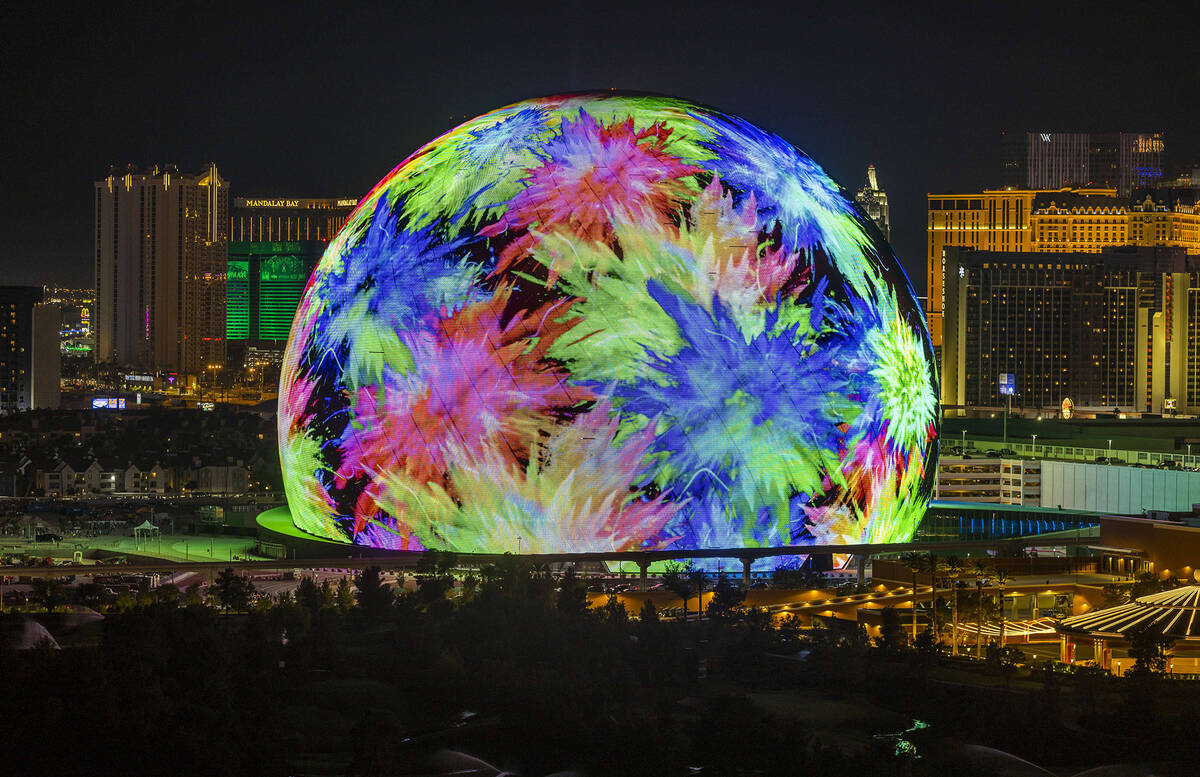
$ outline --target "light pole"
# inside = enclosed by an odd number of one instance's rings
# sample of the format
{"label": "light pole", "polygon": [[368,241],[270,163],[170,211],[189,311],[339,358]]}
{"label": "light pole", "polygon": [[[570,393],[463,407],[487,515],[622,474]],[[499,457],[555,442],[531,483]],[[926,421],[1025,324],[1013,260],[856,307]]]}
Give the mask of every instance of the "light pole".
{"label": "light pole", "polygon": [[1112,440],[1108,438],[1107,443],[1107,454],[1106,458],[1111,459]]}
{"label": "light pole", "polygon": [[1036,458],[1036,444],[1037,434],[1032,434],[1032,440],[1033,454]]}
{"label": "light pole", "polygon": [[965,455],[966,451],[965,446],[965,439],[966,431],[964,428],[961,432],[962,438],[962,447],[964,455]]}

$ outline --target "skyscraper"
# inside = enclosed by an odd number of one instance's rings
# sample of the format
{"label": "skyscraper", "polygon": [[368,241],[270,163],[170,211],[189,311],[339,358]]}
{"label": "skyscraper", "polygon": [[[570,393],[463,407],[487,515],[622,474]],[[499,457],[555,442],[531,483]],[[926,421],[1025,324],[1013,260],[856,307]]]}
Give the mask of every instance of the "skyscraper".
{"label": "skyscraper", "polygon": [[873,164],[867,167],[867,181],[865,186],[859,190],[855,197],[856,202],[860,208],[878,227],[886,240],[890,240],[890,219],[887,192],[879,187],[875,168]]}
{"label": "skyscraper", "polygon": [[153,168],[146,173],[112,171],[106,178],[95,183],[95,243],[96,309],[94,319],[97,360],[138,366],[145,369],[201,373],[208,365],[225,362],[225,282],[228,232],[229,186],[212,163],[198,174],[181,174],[173,168]]}
{"label": "skyscraper", "polygon": [[1003,186],[1016,189],[1058,189],[1066,187],[1095,187],[1116,189],[1119,195],[1128,196],[1136,189],[1155,186],[1163,176],[1164,139],[1162,133],[1136,133],[1124,132],[1092,133],[1026,132],[1023,137],[1004,133],[1001,141],[1003,157],[1001,180]]}
{"label": "skyscraper", "polygon": [[0,415],[31,409],[58,408],[60,399],[60,359],[59,340],[60,316],[58,306],[44,302],[44,290],[40,287],[0,286]]}
{"label": "skyscraper", "polygon": [[226,318],[229,362],[236,370],[281,361],[292,320],[308,280],[328,243],[343,225],[357,203],[355,198],[247,198],[237,197],[231,210],[228,261],[228,304]]}
{"label": "skyscraper", "polygon": [[1069,396],[1077,408],[1161,412],[1175,399],[1180,410],[1192,404],[1195,365],[1190,333],[1195,331],[1199,284],[1195,283],[1200,263],[1178,248],[1133,247],[1107,248],[1097,253],[1075,252],[1044,253],[979,251],[950,246],[944,253],[945,303],[942,385],[944,406],[995,407],[1004,404],[996,383],[999,373],[1016,374],[1018,404],[1026,408],[1053,409]]}

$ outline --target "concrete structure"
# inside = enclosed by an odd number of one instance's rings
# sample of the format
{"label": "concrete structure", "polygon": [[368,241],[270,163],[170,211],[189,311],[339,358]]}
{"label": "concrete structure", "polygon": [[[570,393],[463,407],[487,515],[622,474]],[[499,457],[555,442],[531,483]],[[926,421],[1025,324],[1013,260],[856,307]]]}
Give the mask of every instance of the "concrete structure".
{"label": "concrete structure", "polygon": [[1000,372],[1017,375],[1016,405],[1057,414],[1064,398],[1072,398],[1076,410],[1159,412],[1200,410],[1200,345],[1195,342],[1200,320],[1200,262],[1180,248],[1106,248],[1097,253],[1041,253],[981,251],[952,246],[943,250],[944,312],[942,359],[942,402],[948,409],[1004,406],[996,381]]}
{"label": "concrete structure", "polygon": [[146,173],[113,171],[95,184],[94,258],[96,283],[95,354],[97,361],[198,374],[210,365],[225,363],[225,287],[229,186],[212,163],[198,174],[181,174],[173,168],[153,168]]}
{"label": "concrete structure", "polygon": [[1041,462],[1009,458],[954,458],[940,457],[938,463],[938,472],[933,499],[938,500],[973,503],[992,503],[1016,505],[1041,505]]}
{"label": "concrete structure", "polygon": [[1028,132],[1005,137],[1003,184],[1014,188],[1051,189],[1067,186],[1098,186],[1115,188],[1120,194],[1127,195],[1138,188],[1155,186],[1163,176],[1163,155],[1166,147],[1162,133],[1109,132],[1105,133]]}
{"label": "concrete structure", "polygon": [[0,415],[32,409],[51,409],[59,407],[61,365],[59,332],[61,319],[58,307],[45,302],[42,287],[0,286]]}
{"label": "concrete structure", "polygon": [[928,194],[927,248],[928,316],[935,348],[942,344],[943,285],[943,249],[954,246],[984,251],[1013,252],[1098,252],[1106,247],[1126,245],[1181,247],[1190,254],[1200,254],[1200,211],[1194,203],[1182,197],[1171,202],[1120,197],[1116,188],[1095,188],[1042,190],[1020,188],[957,194]]}
{"label": "concrete structure", "polygon": [[867,184],[858,191],[855,197],[855,201],[865,215],[873,221],[880,230],[886,240],[890,240],[890,217],[887,192],[879,187],[874,165],[869,165],[867,171]]}
{"label": "concrete structure", "polygon": [[1147,511],[1191,512],[1193,505],[1200,504],[1200,473],[1195,472],[1046,460],[1041,462],[1041,506],[1122,515],[1140,515]]}

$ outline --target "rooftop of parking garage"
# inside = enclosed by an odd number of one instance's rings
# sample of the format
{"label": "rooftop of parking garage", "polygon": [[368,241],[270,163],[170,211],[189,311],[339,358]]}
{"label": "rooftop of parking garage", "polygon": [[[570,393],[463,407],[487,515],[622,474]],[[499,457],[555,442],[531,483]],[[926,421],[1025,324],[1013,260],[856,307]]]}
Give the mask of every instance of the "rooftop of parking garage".
{"label": "rooftop of parking garage", "polygon": [[[1012,443],[1030,443],[1037,436],[1036,446],[1061,446],[1181,454],[1187,454],[1189,441],[1193,446],[1193,453],[1200,457],[1200,426],[1195,419],[1151,418],[1109,418],[1064,420],[1048,416],[1039,421],[1034,417],[1011,415],[1007,422],[1007,442]],[[1004,442],[1004,415],[998,411],[994,417],[944,418],[941,431],[944,445],[948,447],[962,444],[964,430],[968,446],[971,441]]]}

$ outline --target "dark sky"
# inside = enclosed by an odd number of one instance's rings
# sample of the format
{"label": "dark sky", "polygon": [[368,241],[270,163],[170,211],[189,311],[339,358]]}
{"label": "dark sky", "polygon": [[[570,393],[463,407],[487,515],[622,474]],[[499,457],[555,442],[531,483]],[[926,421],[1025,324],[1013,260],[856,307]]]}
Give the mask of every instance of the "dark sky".
{"label": "dark sky", "polygon": [[191,171],[213,159],[238,196],[360,196],[412,150],[462,119],[529,96],[607,87],[672,94],[741,115],[804,149],[852,192],[862,184],[867,163],[874,163],[893,203],[893,244],[923,294],[924,193],[996,184],[1000,130],[1163,130],[1173,166],[1200,158],[1200,91],[1196,63],[1199,23],[1190,3],[1041,4],[959,2],[954,4],[862,3],[651,2],[460,3],[441,0],[427,3],[150,3],[133,7],[105,1],[79,13],[66,3],[3,4],[2,79],[6,160],[0,189],[6,228],[0,282],[91,285],[92,184],[114,163],[172,162]]}

